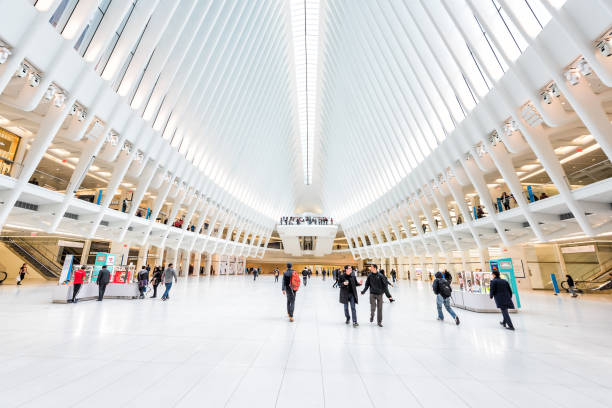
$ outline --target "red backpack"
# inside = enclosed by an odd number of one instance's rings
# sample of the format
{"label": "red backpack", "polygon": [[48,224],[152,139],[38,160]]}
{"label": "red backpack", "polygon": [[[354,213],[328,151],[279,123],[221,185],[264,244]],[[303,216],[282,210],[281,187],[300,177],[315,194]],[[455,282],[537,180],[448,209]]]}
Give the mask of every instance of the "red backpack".
{"label": "red backpack", "polygon": [[294,269],[292,272],[290,283],[290,285],[294,292],[298,290],[300,286],[301,282],[301,280],[299,275]]}

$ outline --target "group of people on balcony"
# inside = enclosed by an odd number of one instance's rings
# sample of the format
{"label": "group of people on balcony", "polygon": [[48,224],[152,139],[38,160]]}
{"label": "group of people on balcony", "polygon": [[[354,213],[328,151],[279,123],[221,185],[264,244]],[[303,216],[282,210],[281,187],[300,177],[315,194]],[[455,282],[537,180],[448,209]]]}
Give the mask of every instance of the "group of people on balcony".
{"label": "group of people on balcony", "polygon": [[313,216],[299,217],[288,216],[286,217],[280,217],[280,225],[299,225],[303,224],[314,225],[326,225],[330,224],[333,225],[333,218],[321,217],[311,217]]}

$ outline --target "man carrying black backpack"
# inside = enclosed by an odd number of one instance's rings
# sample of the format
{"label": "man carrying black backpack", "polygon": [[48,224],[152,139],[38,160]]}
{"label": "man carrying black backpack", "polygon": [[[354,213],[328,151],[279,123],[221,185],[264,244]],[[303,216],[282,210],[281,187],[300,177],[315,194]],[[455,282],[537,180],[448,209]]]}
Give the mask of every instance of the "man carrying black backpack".
{"label": "man carrying black backpack", "polygon": [[442,305],[444,305],[447,311],[455,321],[457,326],[460,324],[460,320],[453,310],[450,305],[450,299],[452,291],[450,284],[443,276],[441,272],[436,272],[434,281],[432,286],[433,290],[437,297],[436,303],[437,303],[438,320],[443,321],[444,317],[442,310]]}

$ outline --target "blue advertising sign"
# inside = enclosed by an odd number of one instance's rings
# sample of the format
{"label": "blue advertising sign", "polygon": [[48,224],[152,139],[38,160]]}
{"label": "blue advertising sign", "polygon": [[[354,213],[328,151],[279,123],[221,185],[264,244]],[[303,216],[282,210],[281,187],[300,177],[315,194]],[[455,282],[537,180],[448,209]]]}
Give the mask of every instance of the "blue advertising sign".
{"label": "blue advertising sign", "polygon": [[501,276],[508,281],[514,294],[517,305],[516,304],[517,308],[521,308],[520,297],[519,298],[518,288],[514,271],[512,260],[511,258],[501,258],[503,259],[491,260],[489,261],[491,269],[491,271],[499,271]]}

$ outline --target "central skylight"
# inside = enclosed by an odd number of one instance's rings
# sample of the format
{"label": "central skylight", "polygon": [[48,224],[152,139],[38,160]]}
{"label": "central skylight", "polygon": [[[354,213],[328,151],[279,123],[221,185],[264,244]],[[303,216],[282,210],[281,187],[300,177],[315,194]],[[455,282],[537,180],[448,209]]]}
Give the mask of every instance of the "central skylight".
{"label": "central skylight", "polygon": [[299,121],[304,177],[304,183],[309,186],[312,181],[312,175],[316,110],[316,92],[319,34],[319,22],[320,0],[291,0],[291,15],[296,75]]}

